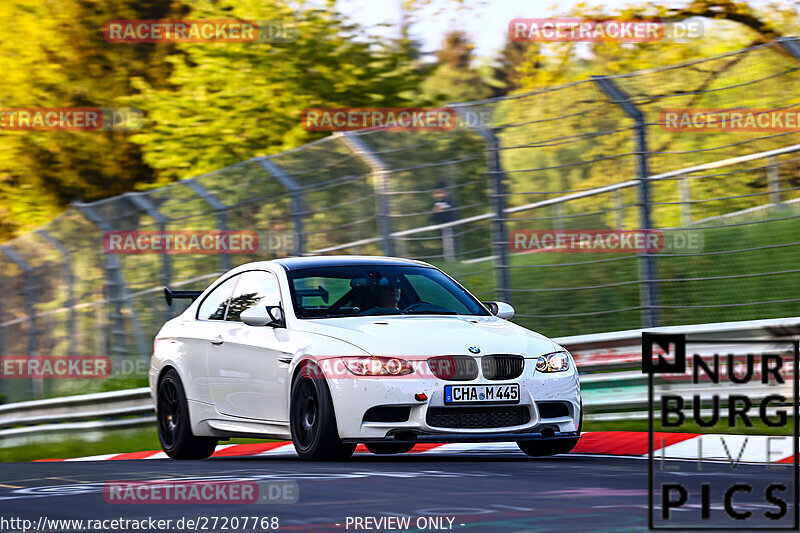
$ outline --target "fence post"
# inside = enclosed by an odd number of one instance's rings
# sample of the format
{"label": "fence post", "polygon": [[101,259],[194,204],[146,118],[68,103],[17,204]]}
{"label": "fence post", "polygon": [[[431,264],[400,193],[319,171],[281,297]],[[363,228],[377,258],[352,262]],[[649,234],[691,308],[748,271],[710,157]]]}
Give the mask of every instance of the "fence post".
{"label": "fence post", "polygon": [[800,61],[800,43],[797,37],[785,37],[777,39],[777,42],[781,44],[784,49],[797,60]]}
{"label": "fence post", "polygon": [[[0,356],[6,355],[5,344],[5,324],[3,311],[5,307],[2,300],[4,285],[0,278]],[[6,380],[0,378],[0,403],[4,403],[8,400],[5,396],[5,384]]]}
{"label": "fence post", "polygon": [[[2,301],[2,298],[4,290],[4,284],[0,278],[0,355],[5,355],[5,327],[4,312],[5,306]],[[0,389],[4,380],[0,379]],[[0,397],[0,403],[2,400]]]}
{"label": "fence post", "polygon": [[[768,175],[770,195],[770,202],[776,207],[780,206],[780,190],[778,163],[777,158],[773,156],[769,158]],[[800,42],[797,37],[784,37],[777,40],[788,53],[793,56],[795,60],[800,61]]]}
{"label": "fence post", "polygon": [[[512,303],[509,264],[509,247],[506,224],[505,201],[505,174],[503,170],[500,152],[500,141],[494,131],[481,123],[470,127],[481,136],[487,147],[486,154],[489,183],[491,211],[495,214],[492,220],[491,235],[493,254],[496,259],[498,293],[500,300],[508,303]],[[471,121],[464,115],[464,110],[456,105],[450,105],[464,120],[464,124],[470,125]]]}
{"label": "fence post", "polygon": [[[220,231],[228,231],[226,207],[211,193],[206,190],[202,185],[193,178],[192,179],[182,180],[178,182],[188,187],[212,208],[215,212],[218,219],[218,223]],[[231,269],[231,263],[230,254],[224,253],[219,253],[221,271],[225,272]]]}
{"label": "fence post", "polygon": [[774,207],[779,207],[781,200],[780,189],[779,172],[777,157],[773,156],[768,158],[768,164],[767,171],[769,195],[770,201]]}
{"label": "fence post", "polygon": [[62,243],[43,229],[38,229],[34,231],[39,235],[63,257],[64,276],[67,287],[67,298],[65,305],[69,309],[67,323],[68,346],[67,351],[67,355],[76,355],[76,317],[74,293],[74,275],[72,263],[72,255]]}
{"label": "fence post", "polygon": [[681,225],[684,227],[689,227],[692,223],[692,217],[690,181],[686,176],[681,176],[678,182],[679,188],[680,203]]}
{"label": "fence post", "polygon": [[616,224],[616,228],[621,230],[625,228],[625,209],[624,198],[623,193],[621,189],[618,189],[613,192],[613,201],[615,212]]}
{"label": "fence post", "polygon": [[[120,355],[127,355],[126,337],[123,310],[123,303],[128,303],[136,345],[138,350],[143,357],[151,353],[138,320],[136,311],[130,299],[119,259],[115,254],[104,253],[104,268],[106,275],[106,299],[109,303],[111,308],[110,316],[112,324],[111,328],[112,342],[111,351]],[[112,227],[109,223],[95,212],[91,205],[75,201],[72,205],[88,220],[96,226],[103,232],[112,231]],[[102,248],[102,242],[97,244]]]}
{"label": "fence post", "polygon": [[[37,355],[37,341],[38,335],[36,321],[36,313],[35,306],[36,302],[35,291],[35,279],[33,267],[11,247],[4,245],[0,247],[0,252],[6,256],[23,271],[23,279],[25,299],[29,325],[27,347],[27,357],[31,357]],[[42,378],[35,378],[31,377],[31,386],[32,394],[35,399],[41,398],[43,394]]]}
{"label": "fence post", "polygon": [[301,256],[305,248],[303,222],[303,188],[268,157],[261,157],[256,159],[262,167],[285,188],[289,191],[291,200],[290,209],[296,236],[295,238],[294,255]]}
{"label": "fence post", "polygon": [[376,207],[378,218],[379,231],[383,239],[383,250],[385,255],[394,256],[394,245],[391,235],[392,230],[391,217],[391,207],[389,201],[389,188],[387,178],[389,167],[377,154],[373,153],[370,149],[358,136],[348,132],[342,132],[339,136],[348,147],[371,168],[376,192]]}
{"label": "fence post", "polygon": [[[145,198],[142,193],[129,192],[129,193],[122,194],[139,210],[154,219],[162,233],[166,233],[169,219],[164,215]],[[169,286],[172,279],[170,257],[169,253],[161,253],[160,256],[162,264],[162,282],[164,286]],[[164,306],[164,316],[165,321],[171,320],[172,316],[171,310],[168,306]]]}
{"label": "fence post", "polygon": [[[636,123],[634,135],[637,154],[637,174],[639,181],[639,200],[641,227],[644,231],[652,229],[650,208],[651,208],[646,129],[647,125],[643,114],[630,99],[628,95],[609,77],[603,76],[593,76],[592,78],[613,103],[618,105]],[[655,263],[652,254],[645,251],[639,254],[640,278],[640,305],[642,309],[642,321],[644,327],[653,327],[658,325],[658,308],[657,289],[655,275]]]}
{"label": "fence post", "polygon": [[554,230],[563,230],[565,226],[564,225],[564,203],[558,203],[552,205],[553,226]]}

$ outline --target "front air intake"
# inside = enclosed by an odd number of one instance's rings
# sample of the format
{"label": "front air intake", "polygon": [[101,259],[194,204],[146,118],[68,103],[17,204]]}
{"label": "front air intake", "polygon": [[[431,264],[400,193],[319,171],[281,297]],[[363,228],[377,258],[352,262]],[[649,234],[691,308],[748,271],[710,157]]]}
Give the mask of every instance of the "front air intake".
{"label": "front air intake", "polygon": [[441,356],[429,358],[427,362],[431,371],[437,378],[452,381],[465,381],[477,379],[478,373],[478,368],[476,360],[473,357],[456,355],[454,356]]}
{"label": "front air intake", "polygon": [[529,407],[523,406],[499,406],[495,407],[429,407],[426,414],[426,423],[432,427],[466,429],[475,429],[509,427],[524,425],[531,421]]}
{"label": "front air intake", "polygon": [[542,402],[537,402],[540,418],[544,419],[566,417],[570,416],[569,406],[564,402],[552,401],[544,401]]}
{"label": "front air intake", "polygon": [[367,410],[363,418],[363,422],[381,422],[385,423],[404,422],[408,421],[411,409],[411,406],[396,406],[387,405],[383,406],[376,406]]}

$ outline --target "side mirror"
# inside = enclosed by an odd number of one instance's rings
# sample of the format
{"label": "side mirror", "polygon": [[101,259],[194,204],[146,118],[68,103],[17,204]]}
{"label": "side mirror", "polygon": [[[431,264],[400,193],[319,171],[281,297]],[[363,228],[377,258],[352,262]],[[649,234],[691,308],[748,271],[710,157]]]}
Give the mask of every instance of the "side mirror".
{"label": "side mirror", "polygon": [[274,327],[285,328],[285,319],[282,308],[278,305],[279,306],[266,306],[266,311],[270,318],[270,321],[267,325]]}
{"label": "side mirror", "polygon": [[508,320],[514,316],[515,311],[513,307],[509,304],[504,302],[483,302],[485,304],[492,314],[500,318]]}
{"label": "side mirror", "polygon": [[260,326],[285,327],[283,312],[280,306],[263,306],[257,305],[247,309],[240,314],[240,318],[243,323],[252,326]]}

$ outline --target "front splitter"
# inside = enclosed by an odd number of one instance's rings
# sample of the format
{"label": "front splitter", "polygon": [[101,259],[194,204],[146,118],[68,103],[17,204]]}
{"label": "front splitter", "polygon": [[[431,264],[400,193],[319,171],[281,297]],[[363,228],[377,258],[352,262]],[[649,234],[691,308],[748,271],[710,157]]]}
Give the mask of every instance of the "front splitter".
{"label": "front splitter", "polygon": [[577,432],[553,432],[549,434],[543,434],[539,432],[503,432],[474,434],[470,433],[433,433],[404,430],[394,430],[389,432],[385,438],[357,439],[343,439],[342,443],[400,443],[423,442],[438,443],[503,442],[530,441],[552,441],[581,438]]}

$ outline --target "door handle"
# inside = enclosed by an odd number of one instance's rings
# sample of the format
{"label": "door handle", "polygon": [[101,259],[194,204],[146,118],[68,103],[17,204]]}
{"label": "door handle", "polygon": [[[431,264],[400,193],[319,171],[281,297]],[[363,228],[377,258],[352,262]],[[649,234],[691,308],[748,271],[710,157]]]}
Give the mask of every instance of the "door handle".
{"label": "door handle", "polygon": [[222,335],[217,335],[217,336],[211,339],[210,340],[211,343],[218,346],[222,344],[224,342],[221,336]]}

